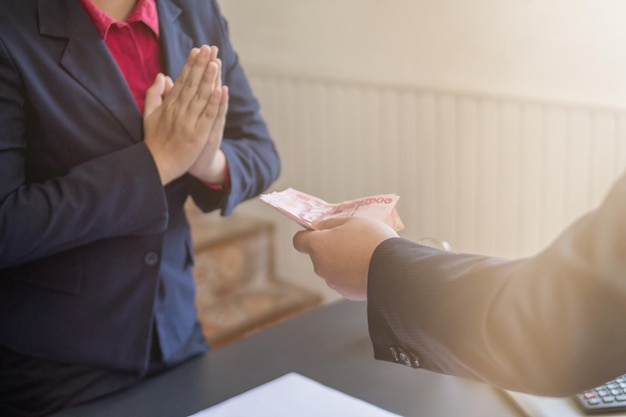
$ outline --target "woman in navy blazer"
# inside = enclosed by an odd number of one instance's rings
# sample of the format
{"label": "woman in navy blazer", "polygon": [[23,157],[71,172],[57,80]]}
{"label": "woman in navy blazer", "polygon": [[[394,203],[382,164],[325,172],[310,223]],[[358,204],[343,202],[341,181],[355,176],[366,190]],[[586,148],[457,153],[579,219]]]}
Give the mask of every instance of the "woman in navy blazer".
{"label": "woman in navy blazer", "polygon": [[[212,188],[186,171],[190,163],[173,170],[166,151],[157,156],[158,141],[148,142],[148,134],[158,135],[164,132],[145,121],[99,33],[77,0],[6,0],[0,12],[0,411],[3,405],[2,393],[29,391],[7,383],[20,373],[19,364],[29,359],[39,371],[48,363],[117,372],[135,380],[149,373],[155,357],[164,368],[207,348],[200,342],[190,349],[190,340],[198,336],[192,276],[193,257],[189,227],[182,207],[189,195],[204,212],[218,210],[228,216],[238,203],[258,195],[277,178],[281,164],[254,96],[230,42],[227,26],[215,0],[157,0],[161,51],[165,73],[174,80],[173,92],[177,91],[179,73],[188,80],[199,73],[182,69],[192,49],[205,45],[217,46],[221,63],[220,81],[228,88],[228,106],[220,149],[228,165],[228,186],[224,189]],[[206,73],[216,70],[203,56]],[[152,88],[164,90],[164,77]],[[197,156],[202,147],[194,147]]]}

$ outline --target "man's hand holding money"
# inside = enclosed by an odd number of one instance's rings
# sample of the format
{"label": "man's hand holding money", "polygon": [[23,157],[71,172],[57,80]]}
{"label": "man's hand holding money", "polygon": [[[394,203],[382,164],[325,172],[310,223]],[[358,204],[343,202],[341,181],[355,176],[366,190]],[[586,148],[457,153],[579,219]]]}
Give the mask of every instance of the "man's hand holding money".
{"label": "man's hand holding money", "polygon": [[375,249],[385,240],[399,236],[393,228],[381,221],[358,217],[333,217],[314,223],[315,230],[305,230],[297,232],[293,238],[293,245],[297,251],[308,254],[312,261],[315,273],[326,281],[328,286],[336,291],[346,298],[354,300],[367,300],[367,287],[369,264]]}

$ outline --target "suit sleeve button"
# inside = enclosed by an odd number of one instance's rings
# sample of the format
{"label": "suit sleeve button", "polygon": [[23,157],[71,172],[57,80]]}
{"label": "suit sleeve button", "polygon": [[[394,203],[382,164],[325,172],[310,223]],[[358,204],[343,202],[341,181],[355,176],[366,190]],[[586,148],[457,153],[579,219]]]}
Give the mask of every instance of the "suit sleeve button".
{"label": "suit sleeve button", "polygon": [[404,352],[402,352],[399,354],[400,360],[403,364],[407,366],[412,366],[411,361],[407,354]]}
{"label": "suit sleeve button", "polygon": [[395,362],[399,362],[399,358],[397,350],[392,346],[390,347],[389,348],[390,352]]}
{"label": "suit sleeve button", "polygon": [[144,263],[149,266],[155,266],[158,264],[159,260],[159,255],[156,253],[152,251],[145,253],[144,259]]}
{"label": "suit sleeve button", "polygon": [[419,358],[414,355],[404,352],[399,353],[400,362],[403,364],[409,367],[415,368],[419,368],[420,366]]}

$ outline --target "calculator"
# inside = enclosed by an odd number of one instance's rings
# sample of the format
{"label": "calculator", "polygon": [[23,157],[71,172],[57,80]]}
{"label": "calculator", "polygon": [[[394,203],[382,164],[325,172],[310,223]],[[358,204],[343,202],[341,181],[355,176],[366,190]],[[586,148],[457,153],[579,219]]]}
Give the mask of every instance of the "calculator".
{"label": "calculator", "polygon": [[611,413],[615,412],[626,411],[626,374],[595,388],[580,393],[573,396],[576,402],[586,414],[590,414]]}

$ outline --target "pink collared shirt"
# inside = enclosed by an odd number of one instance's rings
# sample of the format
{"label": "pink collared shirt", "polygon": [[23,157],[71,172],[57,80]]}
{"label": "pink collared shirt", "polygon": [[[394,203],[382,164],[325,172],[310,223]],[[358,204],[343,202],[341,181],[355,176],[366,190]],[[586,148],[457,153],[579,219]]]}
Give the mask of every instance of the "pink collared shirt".
{"label": "pink collared shirt", "polygon": [[[143,114],[147,89],[153,84],[157,74],[163,71],[159,41],[159,28],[158,13],[155,0],[138,0],[128,17],[123,21],[116,20],[103,12],[90,0],[78,0],[94,24],[118,65],[141,112]],[[204,183],[209,187],[217,191],[221,191],[229,188],[229,171],[227,164],[224,184],[216,184]]]}
{"label": "pink collared shirt", "polygon": [[89,0],[78,0],[96,27],[121,71],[140,110],[143,114],[146,90],[151,86],[159,72],[163,72],[159,40],[159,27],[158,14],[155,0],[138,0],[135,6],[127,18],[123,21],[114,19],[103,12]]}

